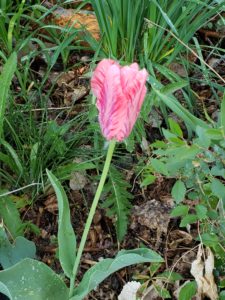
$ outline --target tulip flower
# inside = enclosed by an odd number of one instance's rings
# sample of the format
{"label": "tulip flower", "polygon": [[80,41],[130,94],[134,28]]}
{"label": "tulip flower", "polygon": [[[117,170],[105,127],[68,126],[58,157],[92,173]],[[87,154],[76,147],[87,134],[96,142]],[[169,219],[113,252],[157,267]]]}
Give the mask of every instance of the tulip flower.
{"label": "tulip flower", "polygon": [[96,104],[99,111],[99,121],[103,136],[109,141],[111,140],[122,141],[129,136],[139,114],[146,92],[146,87],[145,85],[148,74],[145,69],[139,70],[138,64],[134,63],[129,66],[120,66],[117,62],[110,59],[103,59],[98,65],[94,72],[91,82],[91,87],[93,92],[97,99],[97,103]]}
{"label": "tulip flower", "polygon": [[74,283],[78,270],[81,258],[87,238],[93,219],[104,185],[109,169],[115,146],[117,141],[122,141],[129,136],[136,121],[146,94],[146,89],[145,85],[148,74],[145,69],[139,70],[138,64],[134,63],[129,66],[122,67],[115,61],[108,59],[103,59],[98,65],[91,80],[91,86],[94,94],[97,98],[97,107],[99,111],[99,120],[103,136],[109,141],[109,145],[100,181],[94,197],[81,239],[74,265],[70,285],[70,297],[73,295]]}

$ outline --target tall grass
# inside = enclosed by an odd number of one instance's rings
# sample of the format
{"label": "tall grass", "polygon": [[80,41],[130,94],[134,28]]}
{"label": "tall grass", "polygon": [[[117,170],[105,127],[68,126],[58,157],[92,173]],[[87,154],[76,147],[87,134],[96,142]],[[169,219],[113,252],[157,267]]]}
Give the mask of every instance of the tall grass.
{"label": "tall grass", "polygon": [[106,0],[102,1],[94,0],[90,0],[91,3],[94,9],[100,28],[102,38],[102,42],[103,50],[106,56],[110,56],[117,59],[121,59],[128,62],[132,62],[134,60],[136,52],[139,47],[141,32],[143,29],[145,13],[148,5],[148,1],[144,0],[139,1],[135,0]]}
{"label": "tall grass", "polygon": [[[88,151],[78,150],[81,145],[88,143],[94,130],[92,126],[85,126],[89,123],[86,109],[73,118],[65,111],[58,112],[48,108],[48,104],[56,87],[57,78],[51,81],[51,86],[46,88],[49,77],[56,62],[62,61],[62,72],[74,67],[73,65],[67,66],[69,57],[73,51],[78,51],[83,48],[79,43],[79,30],[72,26],[60,27],[53,24],[46,24],[45,17],[50,14],[51,10],[39,5],[41,1],[34,1],[35,5],[29,5],[23,1],[0,1],[0,8],[0,57],[0,63],[4,63],[13,51],[18,54],[18,63],[14,53],[6,65],[8,69],[4,69],[0,79],[3,87],[0,93],[0,135],[4,131],[1,142],[0,157],[0,174],[2,187],[16,189],[29,185],[30,189],[28,194],[34,198],[44,186],[46,181],[45,169],[58,170],[63,165],[63,179],[68,178],[76,164],[72,162],[75,157],[81,156],[84,161],[89,158]],[[45,71],[42,76],[31,66],[35,60],[41,57]],[[14,79],[15,88],[6,99],[6,95],[17,61],[17,67]],[[66,117],[67,122],[63,122]],[[60,172],[57,173],[61,177]]]}
{"label": "tall grass", "polygon": [[[143,39],[144,51],[144,56],[146,60],[150,59],[153,62],[161,62],[166,59],[166,62],[169,63],[174,60],[181,51],[185,49],[183,44],[188,44],[194,35],[196,31],[206,24],[206,22],[220,12],[222,8],[221,4],[219,5],[217,1],[212,0],[196,1],[190,1],[182,0],[178,1],[158,0],[149,0],[149,5],[145,16],[149,28],[145,31]],[[179,39],[176,39],[171,35],[170,31],[174,33]],[[181,44],[179,40],[183,42]]]}

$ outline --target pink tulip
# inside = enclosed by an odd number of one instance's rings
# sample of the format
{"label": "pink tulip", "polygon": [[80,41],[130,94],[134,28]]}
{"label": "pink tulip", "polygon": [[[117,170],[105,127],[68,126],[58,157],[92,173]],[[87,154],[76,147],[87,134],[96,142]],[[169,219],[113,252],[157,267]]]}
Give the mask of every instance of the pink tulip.
{"label": "pink tulip", "polygon": [[99,120],[103,136],[108,140],[114,139],[117,141],[122,141],[129,136],[139,114],[147,90],[145,85],[148,74],[145,69],[139,71],[138,63],[134,63],[129,66],[121,67],[117,62],[110,59],[103,59],[98,65],[94,72],[91,82],[91,86],[93,93],[97,98],[97,102],[96,104],[99,111]]}

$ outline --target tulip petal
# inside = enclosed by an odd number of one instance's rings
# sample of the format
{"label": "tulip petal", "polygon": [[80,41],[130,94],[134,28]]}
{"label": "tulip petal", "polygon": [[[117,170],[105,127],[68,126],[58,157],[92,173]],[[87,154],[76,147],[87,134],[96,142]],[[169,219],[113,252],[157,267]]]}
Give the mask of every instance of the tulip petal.
{"label": "tulip petal", "polygon": [[118,65],[118,63],[110,59],[103,59],[97,66],[92,77],[91,82],[91,87],[94,94],[97,98],[99,98],[102,91],[102,90],[106,75],[110,67],[110,66],[115,64]]}
{"label": "tulip petal", "polygon": [[134,63],[129,66],[121,67],[118,63],[108,59],[105,59],[99,63],[93,75],[91,82],[91,86],[94,94],[97,98],[96,104],[99,111],[99,120],[101,129],[104,137],[108,140],[114,139],[118,141],[121,141],[128,137],[131,132],[140,111],[146,93],[146,89],[145,85],[148,73],[145,69],[139,71],[138,64]]}
{"label": "tulip petal", "polygon": [[99,119],[102,131],[107,140],[115,139],[119,141],[123,139],[124,134],[123,129],[124,131],[124,119],[126,119],[126,103],[122,90],[120,78],[120,66],[112,65],[107,71],[101,97],[97,101],[97,106],[99,110]]}

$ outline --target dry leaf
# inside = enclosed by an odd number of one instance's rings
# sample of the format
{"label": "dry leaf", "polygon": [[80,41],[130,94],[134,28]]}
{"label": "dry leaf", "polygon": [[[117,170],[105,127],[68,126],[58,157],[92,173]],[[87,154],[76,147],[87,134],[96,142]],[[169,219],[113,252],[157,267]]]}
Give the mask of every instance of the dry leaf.
{"label": "dry leaf", "polygon": [[214,264],[214,256],[211,250],[207,246],[206,251],[206,259],[204,262],[204,257],[203,253],[202,246],[200,245],[198,250],[197,259],[192,262],[191,271],[191,273],[195,279],[197,283],[198,289],[198,296],[200,300],[202,296],[207,296],[209,299],[214,300],[218,299],[218,296],[217,287],[215,283],[213,274]]}

